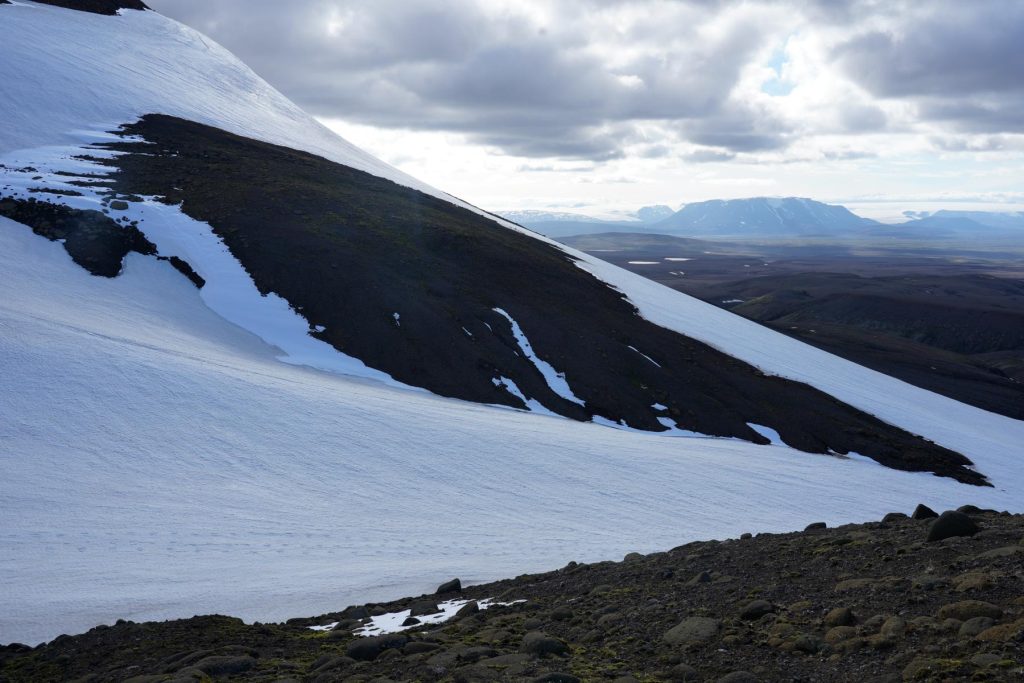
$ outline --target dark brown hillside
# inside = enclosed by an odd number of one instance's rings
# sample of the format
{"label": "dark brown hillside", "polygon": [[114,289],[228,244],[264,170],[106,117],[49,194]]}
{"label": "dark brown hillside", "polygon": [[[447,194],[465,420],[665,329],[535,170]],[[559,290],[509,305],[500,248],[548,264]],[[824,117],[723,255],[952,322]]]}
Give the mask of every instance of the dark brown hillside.
{"label": "dark brown hillside", "polygon": [[[115,188],[119,193],[162,196],[194,218],[208,222],[250,273],[261,292],[277,292],[324,332],[316,334],[340,350],[406,383],[443,395],[479,402],[525,407],[501,382],[512,381],[525,396],[562,415],[585,421],[595,415],[639,429],[663,431],[662,420],[686,430],[767,443],[748,423],[776,429],[788,445],[813,453],[860,453],[894,468],[933,472],[979,485],[985,481],[962,456],[891,426],[807,386],[773,377],[701,343],[642,320],[619,292],[578,268],[564,251],[447,202],[309,154],[235,136],[213,128],[165,116],[152,115],[122,129],[147,141],[109,144],[125,154],[107,163],[116,167]],[[557,394],[514,338],[511,323],[494,309],[501,308],[518,322],[537,355],[564,375],[580,404]]]}

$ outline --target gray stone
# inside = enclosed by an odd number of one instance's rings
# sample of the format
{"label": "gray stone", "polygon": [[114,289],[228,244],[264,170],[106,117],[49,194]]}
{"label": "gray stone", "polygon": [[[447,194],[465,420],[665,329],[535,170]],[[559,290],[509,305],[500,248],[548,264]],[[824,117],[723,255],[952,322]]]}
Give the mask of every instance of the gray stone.
{"label": "gray stone", "polygon": [[234,675],[246,672],[256,666],[256,661],[253,657],[247,656],[211,656],[200,660],[191,667],[197,669],[210,676]]}
{"label": "gray stone", "polygon": [[525,635],[520,647],[520,652],[537,656],[556,655],[563,655],[569,653],[569,648],[565,643],[558,639],[539,631],[532,631]]}
{"label": "gray stone", "polygon": [[721,623],[718,619],[703,617],[689,617],[663,635],[663,640],[672,645],[687,645],[707,642],[717,637],[721,627]]}
{"label": "gray stone", "polygon": [[767,614],[775,612],[775,608],[767,600],[754,600],[749,603],[741,610],[739,615],[741,619],[749,621],[755,620]]}
{"label": "gray stone", "polygon": [[427,600],[415,602],[411,605],[410,617],[415,617],[436,614],[441,611],[436,602]]}
{"label": "gray stone", "polygon": [[961,625],[957,635],[962,638],[972,638],[996,624],[993,618],[982,616],[970,618]]}

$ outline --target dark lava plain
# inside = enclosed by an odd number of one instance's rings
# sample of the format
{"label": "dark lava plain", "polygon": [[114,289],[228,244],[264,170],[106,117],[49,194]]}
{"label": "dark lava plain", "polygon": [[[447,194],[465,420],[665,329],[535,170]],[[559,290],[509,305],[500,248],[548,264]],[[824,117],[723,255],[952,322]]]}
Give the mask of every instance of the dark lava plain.
{"label": "dark lava plain", "polygon": [[[577,267],[571,257],[556,247],[509,229],[470,210],[313,155],[233,135],[217,129],[163,115],[149,115],[119,132],[146,140],[109,143],[101,146],[124,153],[108,161],[117,194],[160,196],[194,218],[208,222],[250,274],[261,292],[279,294],[307,319],[318,338],[403,382],[444,396],[523,408],[523,402],[495,383],[505,377],[552,412],[583,421],[596,415],[640,429],[663,432],[660,416],[684,429],[766,443],[747,423],[765,425],[778,431],[787,444],[811,453],[860,453],[895,469],[932,472],[974,484],[986,483],[963,456],[892,426],[808,386],[767,375],[708,346],[644,320],[621,293]],[[537,355],[563,374],[582,405],[555,393],[533,362],[522,354],[510,324],[495,308],[506,310],[521,326]]]}
{"label": "dark lava plain", "polygon": [[[219,615],[159,623],[120,622],[34,648],[14,645],[0,648],[0,682],[57,681],[154,683],[235,680],[276,682],[523,681],[604,681],[622,683],[665,681],[1024,681],[1024,516],[961,507],[980,530],[973,535],[926,542],[935,521],[894,513],[879,522],[690,544],[645,556],[630,553],[622,562],[570,563],[556,571],[465,588],[460,592],[350,607],[313,618],[294,619],[285,624],[252,624]],[[412,608],[429,611],[436,602],[457,597],[474,601],[495,598],[517,604],[474,612],[471,607],[445,625],[423,626],[386,638],[361,638],[352,633],[372,616]],[[338,623],[334,630],[319,632],[308,627]]]}
{"label": "dark lava plain", "polygon": [[[919,386],[995,413],[1024,420],[1024,244],[1016,251],[982,245],[910,244],[891,246],[863,243],[710,242],[664,236],[619,233],[565,238],[564,242],[678,290],[724,308],[837,355]],[[665,261],[666,257],[693,259],[689,261]],[[629,263],[652,260],[656,265]]]}

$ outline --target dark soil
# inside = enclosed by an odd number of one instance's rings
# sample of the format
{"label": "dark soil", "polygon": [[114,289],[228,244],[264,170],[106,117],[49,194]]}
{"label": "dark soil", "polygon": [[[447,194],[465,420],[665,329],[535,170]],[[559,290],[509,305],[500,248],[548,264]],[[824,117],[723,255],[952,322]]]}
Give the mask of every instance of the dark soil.
{"label": "dark soil", "polygon": [[[635,272],[729,310],[835,354],[916,385],[983,409],[1024,420],[1024,270],[1024,259],[1019,253],[966,252],[939,248],[910,250],[869,246],[712,243],[653,235],[608,234],[579,236],[565,241]],[[666,262],[663,257],[692,257],[686,262]],[[657,261],[659,265],[636,265],[629,261]]]}
{"label": "dark soil", "polygon": [[[887,516],[886,521],[785,534],[763,534],[738,540],[697,542],[647,556],[631,554],[623,561],[583,565],[572,562],[560,570],[463,589],[462,598],[525,602],[464,615],[440,626],[421,626],[387,639],[358,638],[352,631],[368,621],[367,615],[401,611],[413,604],[453,597],[429,596],[368,605],[277,625],[248,625],[227,617],[202,617],[163,623],[120,623],[30,649],[19,645],[0,649],[0,681],[125,681],[142,682],[220,680],[285,681],[618,681],[1022,681],[1024,675],[1024,516],[975,510],[970,516],[982,530],[974,536],[926,542],[933,519],[913,520],[904,514]],[[315,632],[307,627],[342,622],[333,631]]]}
{"label": "dark soil", "polygon": [[105,15],[116,15],[120,9],[146,10],[150,9],[140,0],[34,0],[40,3],[70,9]]}
{"label": "dark soil", "polygon": [[[808,386],[773,377],[694,340],[649,323],[617,291],[578,268],[562,250],[502,227],[486,217],[380,178],[304,153],[232,135],[216,129],[167,116],[150,115],[120,131],[147,140],[107,145],[126,154],[103,162],[115,168],[115,190],[121,195],[160,195],[194,218],[208,222],[253,277],[260,292],[280,294],[313,325],[327,328],[317,335],[340,350],[401,381],[445,396],[524,408],[522,402],[495,382],[508,377],[528,397],[563,416],[586,421],[596,414],[640,429],[663,431],[659,415],[688,430],[767,443],[747,423],[770,426],[792,447],[814,453],[855,451],[896,469],[933,472],[977,485],[985,482],[964,457],[882,422]],[[521,326],[538,356],[562,372],[583,406],[557,395],[516,343],[510,323],[493,309],[505,309]]]}

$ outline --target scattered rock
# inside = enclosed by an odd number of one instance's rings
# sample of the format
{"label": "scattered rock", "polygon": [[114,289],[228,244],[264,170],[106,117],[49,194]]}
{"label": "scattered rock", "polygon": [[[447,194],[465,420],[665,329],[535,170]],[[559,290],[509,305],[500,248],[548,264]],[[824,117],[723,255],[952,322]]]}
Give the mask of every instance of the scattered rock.
{"label": "scattered rock", "polygon": [[902,520],[908,519],[908,517],[905,513],[899,512],[890,512],[883,516],[881,521],[885,523],[890,523]]}
{"label": "scattered rock", "polygon": [[832,610],[824,617],[823,622],[827,627],[846,626],[851,626],[855,624],[857,620],[855,615],[852,610],[846,607],[840,607]]}
{"label": "scattered rock", "polygon": [[459,609],[456,613],[456,618],[461,618],[479,613],[480,609],[479,605],[477,601],[471,601]]}
{"label": "scattered rock", "polygon": [[965,513],[958,511],[945,511],[931,524],[927,537],[927,542],[933,542],[955,537],[972,536],[980,530],[973,520]]}
{"label": "scattered rock", "polygon": [[423,654],[437,651],[441,646],[435,643],[423,641],[413,641],[406,644],[403,648],[403,652],[407,655]]}
{"label": "scattered rock", "polygon": [[815,654],[821,650],[824,644],[822,640],[816,636],[809,634],[802,634],[794,640],[794,649],[809,654]]}
{"label": "scattered rock", "polygon": [[211,656],[200,660],[191,666],[196,669],[210,676],[218,676],[231,675],[243,673],[255,667],[257,662],[253,657],[247,656]]}
{"label": "scattered rock", "polygon": [[560,606],[553,610],[550,615],[551,620],[556,621],[570,621],[574,615],[573,610],[565,606]]}
{"label": "scattered rock", "polygon": [[842,581],[836,584],[835,589],[836,592],[841,592],[857,590],[873,585],[877,582],[875,579],[867,578],[860,578],[856,579],[850,579]]}
{"label": "scattered rock", "polygon": [[686,645],[702,643],[712,640],[717,637],[721,627],[721,621],[717,619],[704,617],[689,617],[665,633],[662,640],[671,645]]}
{"label": "scattered rock", "polygon": [[672,667],[669,671],[667,677],[673,681],[679,681],[694,682],[699,680],[699,672],[693,667],[684,663],[680,663]]}
{"label": "scattered rock", "polygon": [[360,638],[350,643],[346,650],[347,656],[359,661],[374,661],[384,650],[402,648],[409,641],[408,637],[402,634],[389,634],[380,636]]}
{"label": "scattered rock", "polygon": [[988,602],[973,600],[968,600],[949,604],[942,606],[938,611],[936,616],[939,620],[950,619],[950,618],[965,621],[977,617],[988,617],[994,619],[999,619],[1002,615],[1002,610],[994,604]]}
{"label": "scattered rock", "polygon": [[820,530],[828,528],[826,522],[816,522],[810,524],[805,527],[804,531]]}
{"label": "scattered rock", "polygon": [[718,683],[759,683],[759,679],[751,673],[744,671],[737,671],[728,674],[718,679]]}
{"label": "scattered rock", "polygon": [[1024,636],[1024,620],[1013,623],[998,625],[985,630],[976,636],[977,640],[992,642],[999,642],[1020,641]]}
{"label": "scattered rock", "polygon": [[1000,559],[1001,558],[1010,557],[1024,553],[1024,546],[1018,546],[1010,546],[992,549],[978,554],[975,559],[982,560]]}
{"label": "scattered rock", "polygon": [[109,208],[116,211],[125,211],[129,209],[129,205],[128,202],[121,200],[115,200],[110,202]]}
{"label": "scattered rock", "polygon": [[879,630],[880,635],[887,638],[898,638],[903,636],[907,629],[907,623],[902,617],[896,616],[887,618],[881,626]]}
{"label": "scattered rock", "polygon": [[754,600],[749,603],[740,611],[739,616],[742,620],[750,621],[758,619],[767,614],[774,613],[775,609],[771,603],[765,600]]}
{"label": "scattered rock", "polygon": [[994,621],[991,617],[974,617],[963,622],[958,632],[958,636],[962,638],[970,638],[978,635],[994,625]]}
{"label": "scattered rock", "polygon": [[837,626],[828,630],[825,636],[825,641],[830,644],[836,644],[840,642],[848,640],[857,636],[857,630],[850,626]]}
{"label": "scattered rock", "polygon": [[702,571],[701,572],[688,581],[686,585],[695,585],[704,583],[708,583],[712,582],[713,578],[709,571]]}
{"label": "scattered rock", "polygon": [[569,653],[569,648],[565,643],[558,639],[539,631],[533,631],[526,634],[523,639],[520,648],[520,652],[537,656],[556,655],[563,655]]}
{"label": "scattered rock", "polygon": [[423,601],[418,601],[413,603],[410,608],[410,616],[414,617],[430,615],[439,613],[441,610],[436,602],[427,600]]}
{"label": "scattered rock", "polygon": [[462,588],[461,580],[458,577],[440,585],[435,592],[438,595],[457,592],[461,592]]}
{"label": "scattered rock", "polygon": [[939,516],[934,510],[922,504],[918,504],[911,516],[914,520],[920,520],[936,518]]}
{"label": "scattered rock", "polygon": [[411,626],[416,625],[422,623],[420,619],[411,616],[402,621],[402,626]]}

